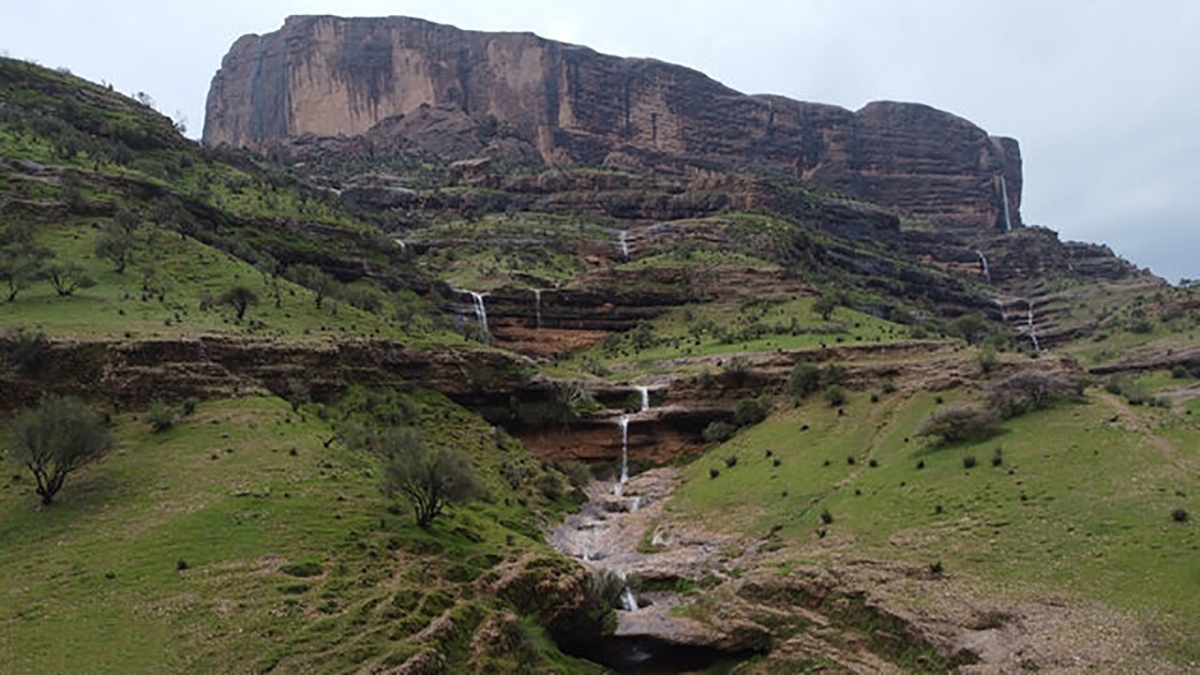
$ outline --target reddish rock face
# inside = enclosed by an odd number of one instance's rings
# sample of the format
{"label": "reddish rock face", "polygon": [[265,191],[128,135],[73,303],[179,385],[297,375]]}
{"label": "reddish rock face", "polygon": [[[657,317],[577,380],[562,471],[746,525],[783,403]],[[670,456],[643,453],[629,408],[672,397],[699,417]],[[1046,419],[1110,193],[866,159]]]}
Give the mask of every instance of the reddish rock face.
{"label": "reddish rock face", "polygon": [[896,209],[902,213],[934,219],[963,232],[995,231],[1020,226],[1021,162],[1016,140],[994,137],[962,118],[919,104],[876,102],[854,112],[834,106],[801,102],[777,96],[746,96],[688,68],[648,59],[623,59],[524,33],[481,33],[404,17],[360,19],[291,16],[279,32],[241,37],[225,58],[209,89],[204,142],[256,147],[306,136],[368,136],[392,151],[417,152],[455,161],[480,156],[536,158],[548,166],[613,166],[676,170],[758,168]]}

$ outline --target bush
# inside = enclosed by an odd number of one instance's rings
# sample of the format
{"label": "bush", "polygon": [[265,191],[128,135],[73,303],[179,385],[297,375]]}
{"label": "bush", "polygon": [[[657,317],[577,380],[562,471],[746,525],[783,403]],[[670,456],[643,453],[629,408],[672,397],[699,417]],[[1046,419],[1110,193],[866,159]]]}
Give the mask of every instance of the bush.
{"label": "bush", "polygon": [[962,464],[965,469],[969,469],[973,468],[977,465],[977,461],[974,455],[965,455],[962,460]]}
{"label": "bush", "polygon": [[823,509],[820,514],[820,518],[821,522],[827,525],[832,523],[834,519],[832,515],[828,509]]}
{"label": "bush", "polygon": [[766,419],[770,412],[772,402],[769,396],[742,399],[737,402],[734,417],[734,422],[739,427],[751,426],[760,423]]}
{"label": "bush", "polygon": [[736,455],[732,455],[725,458],[725,463],[728,468],[732,468],[737,465],[738,461],[738,457]]}
{"label": "bush", "polygon": [[703,437],[707,443],[722,443],[732,438],[736,432],[737,428],[733,425],[727,422],[721,421],[714,421],[707,425],[703,432]]}
{"label": "bush", "polygon": [[823,396],[826,402],[832,407],[836,407],[844,405],[847,399],[847,394],[841,386],[835,385],[830,387],[824,392]]}
{"label": "bush", "polygon": [[1003,452],[1001,447],[997,447],[994,452],[991,459],[991,463],[993,467],[998,467],[1002,465],[1003,461]]}
{"label": "bush", "polygon": [[1171,376],[1176,379],[1185,379],[1190,377],[1190,373],[1188,369],[1181,364],[1177,364],[1171,368]]}
{"label": "bush", "polygon": [[320,576],[323,572],[323,567],[319,562],[313,561],[303,561],[305,562],[291,563],[281,566],[280,571],[290,576],[305,578]]}
{"label": "bush", "polygon": [[1068,396],[1081,396],[1083,387],[1081,381],[1066,373],[1031,370],[1024,370],[1013,375],[994,386],[987,396],[988,405],[1005,419],[1012,418],[1033,410],[1044,410],[1056,401]]}
{"label": "bush", "polygon": [[573,461],[566,465],[563,471],[571,485],[578,489],[584,489],[589,485],[593,477],[591,470],[586,463],[578,461]]}
{"label": "bush", "polygon": [[922,423],[916,434],[917,436],[936,437],[941,445],[971,439],[981,439],[989,437],[995,433],[998,420],[996,414],[989,410],[969,405],[951,405],[934,411]]}
{"label": "bush", "polygon": [[1190,519],[1190,515],[1186,509],[1180,508],[1176,508],[1171,513],[1171,517],[1174,522],[1181,523],[1185,523]]}
{"label": "bush", "polygon": [[151,426],[152,432],[156,434],[164,432],[168,430],[174,425],[176,417],[175,412],[160,400],[156,399],[151,404],[143,419],[147,423]]}
{"label": "bush", "polygon": [[797,404],[805,398],[818,390],[820,385],[820,369],[811,364],[802,362],[795,365],[788,380],[787,389],[789,394]]}
{"label": "bush", "polygon": [[717,478],[720,474],[720,470],[716,467],[711,467],[709,474],[711,479]]}

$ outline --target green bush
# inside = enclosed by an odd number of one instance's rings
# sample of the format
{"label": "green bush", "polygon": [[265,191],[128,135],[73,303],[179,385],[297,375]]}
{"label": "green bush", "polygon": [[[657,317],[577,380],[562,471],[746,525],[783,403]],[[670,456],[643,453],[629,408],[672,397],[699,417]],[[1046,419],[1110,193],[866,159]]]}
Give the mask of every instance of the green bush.
{"label": "green bush", "polygon": [[150,407],[144,417],[144,421],[151,426],[152,432],[156,434],[164,432],[172,428],[176,420],[176,416],[174,411],[160,400],[157,399],[152,402]]}
{"label": "green bush", "polygon": [[707,425],[703,432],[703,437],[707,443],[722,443],[732,438],[736,432],[737,427],[727,422],[721,421],[714,421]]}
{"label": "green bush", "polygon": [[823,397],[828,404],[832,407],[838,407],[844,405],[847,400],[847,393],[841,386],[835,385],[830,387],[824,392]]}
{"label": "green bush", "polygon": [[789,394],[797,404],[805,398],[818,390],[820,386],[820,371],[818,367],[808,363],[801,362],[794,366],[787,383],[787,390]]}
{"label": "green bush", "polygon": [[305,578],[320,576],[323,572],[323,567],[319,562],[313,561],[305,561],[303,562],[291,563],[281,566],[280,571],[290,576]]}
{"label": "green bush", "polygon": [[768,417],[772,403],[770,397],[763,396],[755,398],[746,398],[739,400],[735,408],[734,421],[737,427],[746,427],[760,423]]}

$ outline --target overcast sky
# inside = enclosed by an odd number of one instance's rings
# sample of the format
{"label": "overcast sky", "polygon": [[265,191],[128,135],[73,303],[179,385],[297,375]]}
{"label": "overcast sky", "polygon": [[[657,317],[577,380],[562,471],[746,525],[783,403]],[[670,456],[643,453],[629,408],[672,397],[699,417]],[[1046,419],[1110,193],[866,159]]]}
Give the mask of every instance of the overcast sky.
{"label": "overcast sky", "polygon": [[745,93],[773,93],[857,109],[871,100],[919,101],[964,117],[994,134],[1015,137],[1021,142],[1025,181],[1022,212],[1026,222],[1059,230],[1063,239],[1108,243],[1119,254],[1175,283],[1182,277],[1200,278],[1200,0],[786,0],[295,0],[207,0],[203,3],[126,0],[0,0],[0,52],[110,83],[122,91],[150,93],[163,113],[185,120],[192,137],[201,133],[207,87],[229,45],[241,34],[275,31],[289,14],[409,15],[470,29],[527,31],[623,56],[645,56],[689,66]]}

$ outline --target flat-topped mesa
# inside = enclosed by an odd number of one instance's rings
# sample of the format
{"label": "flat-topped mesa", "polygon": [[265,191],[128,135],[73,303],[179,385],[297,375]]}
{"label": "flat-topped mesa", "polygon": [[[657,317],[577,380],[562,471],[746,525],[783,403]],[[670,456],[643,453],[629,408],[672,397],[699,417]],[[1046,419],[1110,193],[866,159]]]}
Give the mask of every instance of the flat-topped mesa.
{"label": "flat-topped mesa", "polygon": [[388,140],[392,148],[455,160],[489,156],[534,158],[549,166],[603,166],[766,170],[915,216],[935,219],[966,233],[1019,227],[1022,179],[1019,146],[1014,139],[992,137],[969,121],[918,103],[874,102],[855,112],[835,106],[802,102],[778,96],[741,94],[691,69],[654,60],[621,58],[525,33],[472,32],[411,18],[340,18],[329,16],[290,16],[278,32],[240,37],[225,57],[209,91],[204,142],[256,147],[304,136],[371,136]]}

